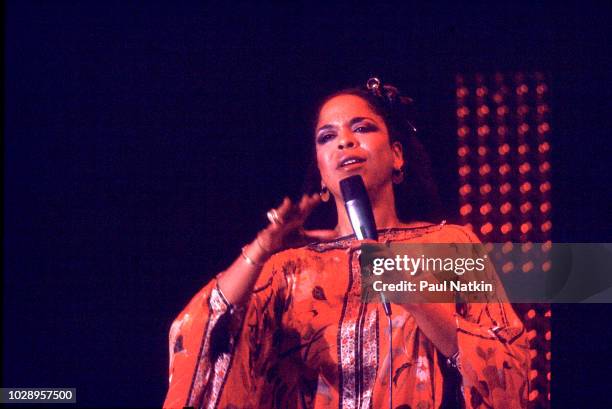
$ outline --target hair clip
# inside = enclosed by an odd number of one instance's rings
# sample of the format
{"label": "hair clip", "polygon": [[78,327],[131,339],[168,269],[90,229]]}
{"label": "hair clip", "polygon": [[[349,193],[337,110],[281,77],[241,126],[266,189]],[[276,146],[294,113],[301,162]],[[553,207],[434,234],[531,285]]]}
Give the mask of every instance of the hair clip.
{"label": "hair clip", "polygon": [[368,80],[366,84],[367,89],[377,96],[382,96],[381,93],[381,82],[378,78],[374,77],[373,77],[369,79]]}

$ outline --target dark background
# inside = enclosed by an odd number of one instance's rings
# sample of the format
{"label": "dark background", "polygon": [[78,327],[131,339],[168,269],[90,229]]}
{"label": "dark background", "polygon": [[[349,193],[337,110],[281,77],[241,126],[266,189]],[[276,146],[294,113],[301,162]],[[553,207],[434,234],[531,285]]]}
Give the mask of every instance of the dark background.
{"label": "dark background", "polygon": [[[454,74],[542,70],[549,74],[552,93],[553,239],[560,242],[610,241],[610,147],[612,107],[610,36],[611,7],[585,2],[571,6],[507,6],[490,3],[468,6],[324,6],[319,5],[271,6],[185,4],[160,6],[142,3],[10,1],[5,7],[3,386],[78,388],[78,406],[160,406],[165,395],[168,357],[167,334],[171,321],[209,277],[224,268],[266,223],[265,211],[279,202],[285,194],[297,194],[305,171],[315,104],[324,95],[343,86],[361,84],[373,73],[397,85],[417,101],[422,139],[431,154],[445,209],[452,221],[457,203]],[[556,305],[553,311],[553,406],[596,407],[610,399],[602,390],[608,381],[599,372],[610,368],[610,307]]]}

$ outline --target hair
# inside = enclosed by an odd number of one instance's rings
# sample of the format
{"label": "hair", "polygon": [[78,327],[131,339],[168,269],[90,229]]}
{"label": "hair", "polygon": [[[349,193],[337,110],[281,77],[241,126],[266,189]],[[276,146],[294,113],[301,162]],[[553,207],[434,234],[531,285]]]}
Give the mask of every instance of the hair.
{"label": "hair", "polygon": [[[384,85],[377,89],[371,90],[365,87],[347,88],[331,94],[324,98],[318,106],[314,123],[316,124],[323,105],[336,96],[345,95],[353,95],[361,98],[366,101],[371,109],[383,119],[388,130],[391,145],[397,141],[402,146],[405,165],[403,182],[394,185],[395,206],[399,219],[404,222],[417,221],[437,222],[440,218],[440,202],[436,186],[431,173],[431,163],[424,147],[417,137],[416,130],[412,124],[412,99],[401,95],[396,87],[389,85]],[[317,207],[308,224],[312,226],[327,228],[333,227],[337,221],[337,215],[332,200]],[[316,146],[312,144],[311,158],[303,188],[304,192],[310,194],[321,191],[321,178],[316,159]]]}

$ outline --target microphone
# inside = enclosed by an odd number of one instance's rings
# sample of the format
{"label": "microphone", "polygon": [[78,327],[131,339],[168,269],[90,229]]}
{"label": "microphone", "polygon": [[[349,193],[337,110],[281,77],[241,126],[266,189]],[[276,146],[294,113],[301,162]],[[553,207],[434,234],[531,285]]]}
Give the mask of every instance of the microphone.
{"label": "microphone", "polygon": [[[361,175],[354,175],[340,181],[339,184],[346,210],[354,232],[356,236],[359,240],[367,239],[378,240],[378,235],[370,200]],[[386,316],[391,316],[391,306],[382,292],[379,292]]]}

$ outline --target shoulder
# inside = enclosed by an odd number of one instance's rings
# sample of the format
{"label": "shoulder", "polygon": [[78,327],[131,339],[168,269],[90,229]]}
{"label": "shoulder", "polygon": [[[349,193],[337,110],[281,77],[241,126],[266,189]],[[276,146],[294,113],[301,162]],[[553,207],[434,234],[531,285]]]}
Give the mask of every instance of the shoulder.
{"label": "shoulder", "polygon": [[432,243],[479,243],[481,242],[474,232],[470,229],[468,227],[454,224],[441,223],[441,224],[433,226],[425,230],[425,234],[418,239],[420,241]]}

